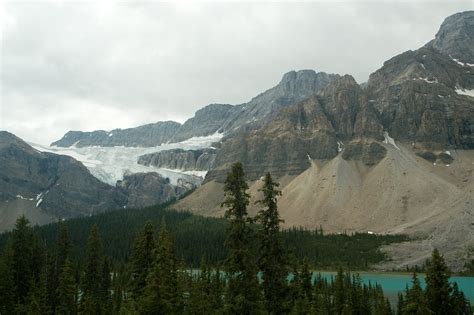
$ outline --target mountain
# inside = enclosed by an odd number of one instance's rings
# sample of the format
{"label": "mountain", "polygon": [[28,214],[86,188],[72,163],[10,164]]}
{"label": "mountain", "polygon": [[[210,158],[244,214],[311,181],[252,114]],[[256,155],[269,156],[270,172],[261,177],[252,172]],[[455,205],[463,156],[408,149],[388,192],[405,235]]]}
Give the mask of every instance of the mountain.
{"label": "mountain", "polygon": [[[90,133],[71,132],[54,144],[65,147],[80,155],[93,174],[100,178],[121,179],[112,189],[117,196],[124,196],[123,205],[136,207],[178,197],[191,188],[196,190],[173,206],[178,210],[186,210],[209,216],[222,216],[223,182],[232,163],[239,161],[244,164],[252,196],[249,212],[255,214],[258,210],[253,201],[259,198],[262,177],[269,171],[280,184],[283,194],[279,201],[280,210],[286,226],[322,227],[329,232],[405,233],[413,237],[414,241],[386,248],[392,257],[391,263],[380,268],[403,268],[407,265],[421,264],[434,247],[440,248],[454,269],[459,271],[474,243],[473,223],[474,219],[474,154],[474,11],[468,11],[449,16],[442,24],[434,39],[419,49],[407,51],[388,60],[370,76],[367,84],[359,85],[352,76],[321,73],[309,70],[287,72],[276,86],[240,105],[212,104],[197,111],[194,116],[181,125],[171,122],[160,123],[112,132],[98,131]],[[203,183],[191,174],[206,174]],[[162,175],[173,172],[168,180]]]}
{"label": "mountain", "polygon": [[70,147],[74,145],[78,147],[95,146],[101,146],[108,147],[112,146],[145,147],[151,147],[158,146],[169,141],[179,128],[180,128],[181,124],[171,121],[166,121],[140,126],[135,128],[121,129],[115,129],[109,132],[101,130],[91,132],[73,131],[67,132],[61,139],[54,142],[50,145],[61,147]]}
{"label": "mountain", "polygon": [[468,11],[466,12],[461,12],[448,17],[442,24],[439,31],[436,35],[434,40],[429,42],[427,46],[432,47],[438,51],[455,59],[462,63],[472,63],[474,59],[474,39],[472,35],[474,32],[474,11]]}
{"label": "mountain", "polygon": [[195,137],[208,136],[217,133],[231,133],[249,125],[258,125],[263,121],[267,121],[282,108],[308,97],[315,93],[337,78],[338,75],[321,72],[317,73],[313,70],[302,70],[297,72],[293,71],[285,74],[279,84],[255,97],[250,101],[241,105],[211,104],[197,111],[194,117],[190,118],[182,125],[173,121],[155,123],[128,129],[118,129],[108,132],[100,130],[91,132],[69,131],[60,140],[53,142],[51,146],[68,147],[75,145],[79,147],[90,146],[130,146],[153,147],[169,142],[180,142]]}
{"label": "mountain", "polygon": [[38,151],[16,136],[6,131],[0,131],[0,198],[0,231],[12,228],[15,221],[20,214],[25,214],[33,224],[42,224],[62,219],[91,215],[109,210],[127,207],[133,208],[149,206],[177,198],[189,190],[194,188],[195,184],[182,181],[176,185],[172,185],[169,180],[154,172],[143,174],[127,174],[115,187],[102,182],[91,174],[89,170],[80,162],[68,156]]}
{"label": "mountain", "polygon": [[[280,210],[286,226],[322,227],[329,232],[353,231],[383,233],[405,233],[419,240],[386,249],[394,259],[391,263],[380,268],[402,268],[406,265],[421,264],[434,247],[440,248],[454,269],[460,270],[474,242],[473,224],[474,184],[473,168],[474,130],[474,30],[474,11],[456,14],[446,19],[433,41],[414,51],[408,51],[392,58],[371,75],[366,85],[360,87],[350,75],[339,77],[305,99],[286,106],[256,128],[248,128],[242,132],[228,135],[219,143],[214,167],[207,175],[204,184],[192,194],[178,203],[176,208],[212,216],[220,216],[224,213],[221,207],[223,182],[231,164],[238,160],[242,162],[249,180],[250,191],[258,200],[261,176],[270,171],[280,183],[283,194],[279,201]],[[258,209],[251,203],[250,212],[255,214]]]}
{"label": "mountain", "polygon": [[[18,212],[25,211],[26,215],[54,218],[69,218],[80,215],[89,215],[110,209],[123,207],[127,198],[121,194],[117,194],[113,187],[101,182],[90,174],[87,168],[71,157],[39,152],[17,137],[3,130],[0,134],[0,163],[2,167],[0,171],[0,209],[2,218],[10,217],[7,212]],[[10,222],[3,221],[1,227],[5,228]]]}

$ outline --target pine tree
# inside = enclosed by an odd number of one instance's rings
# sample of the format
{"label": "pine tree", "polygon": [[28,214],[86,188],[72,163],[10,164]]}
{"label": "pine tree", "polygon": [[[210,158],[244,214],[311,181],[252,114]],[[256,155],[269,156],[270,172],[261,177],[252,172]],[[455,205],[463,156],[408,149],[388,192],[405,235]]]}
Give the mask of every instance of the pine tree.
{"label": "pine tree", "polygon": [[112,304],[110,288],[111,288],[111,269],[108,257],[104,257],[102,265],[101,279],[100,288],[100,296],[102,308],[102,314],[111,314],[112,310]]}
{"label": "pine tree", "polygon": [[99,232],[98,225],[93,225],[87,244],[86,253],[86,263],[82,286],[83,294],[81,301],[81,307],[82,313],[86,314],[88,313],[101,314],[102,308],[101,291],[103,255],[102,243]]}
{"label": "pine tree", "polygon": [[24,303],[17,306],[17,313],[22,314],[44,314],[46,315],[52,313],[48,303],[48,296],[46,286],[46,273],[42,272],[38,281],[33,281],[31,284],[30,289]]}
{"label": "pine tree", "polygon": [[468,300],[465,296],[463,292],[459,290],[457,283],[455,282],[452,287],[454,289],[452,290],[451,305],[452,305],[451,310],[452,314],[459,315],[471,315],[472,313],[470,302]]}
{"label": "pine tree", "polygon": [[144,297],[140,305],[140,314],[176,314],[182,312],[182,296],[179,285],[178,280],[177,260],[175,256],[173,240],[166,228],[166,224],[162,223],[156,247],[155,256],[151,271],[146,280],[146,285],[144,293]]}
{"label": "pine tree", "polygon": [[33,241],[33,234],[28,220],[24,216],[20,216],[17,220],[11,236],[12,241],[11,246],[12,260],[11,271],[13,276],[15,297],[16,303],[23,304],[30,289],[31,284],[34,283],[35,277],[32,264],[34,263],[33,254],[33,249],[32,245]]}
{"label": "pine tree", "polygon": [[15,306],[14,285],[13,275],[11,270],[9,261],[10,255],[8,252],[10,248],[9,248],[8,244],[5,249],[5,253],[0,258],[0,314],[13,314]]}
{"label": "pine tree", "polygon": [[287,312],[288,307],[287,302],[288,288],[287,284],[288,268],[288,262],[282,246],[279,234],[280,228],[280,223],[284,221],[280,219],[277,206],[277,198],[282,193],[276,188],[280,185],[273,180],[269,172],[265,177],[263,186],[260,190],[263,194],[263,199],[256,202],[264,207],[258,212],[257,220],[263,228],[260,232],[260,245],[259,250],[260,256],[258,265],[262,273],[263,287],[267,311],[272,314],[281,314]]}
{"label": "pine tree", "polygon": [[61,315],[72,315],[77,314],[77,287],[74,275],[74,269],[72,263],[66,256],[61,273],[59,277],[59,282],[56,295],[57,299],[56,314]]}
{"label": "pine tree", "polygon": [[236,163],[232,165],[232,170],[227,176],[224,188],[225,199],[222,205],[226,207],[225,217],[229,220],[230,225],[227,231],[225,244],[228,250],[228,254],[225,264],[228,282],[226,294],[225,309],[226,313],[237,314],[257,314],[261,313],[263,308],[257,275],[257,268],[252,251],[251,232],[247,210],[249,202],[249,196],[247,192],[248,186],[245,180],[243,168],[241,163]]}
{"label": "pine tree", "polygon": [[200,314],[210,314],[216,310],[212,308],[212,299],[211,294],[212,280],[210,270],[204,258],[201,263],[200,271],[198,275],[191,279],[191,292],[189,302],[187,306],[186,313],[199,315]]}
{"label": "pine tree", "polygon": [[336,314],[343,314],[343,311],[345,307],[346,296],[345,292],[344,283],[344,274],[342,268],[339,268],[335,279],[334,286],[334,309]]}
{"label": "pine tree", "polygon": [[137,298],[143,295],[143,290],[146,284],[146,278],[150,271],[154,259],[155,239],[153,226],[151,222],[147,222],[145,225],[143,230],[140,235],[136,238],[133,250],[133,254],[131,260],[131,272],[130,291],[132,298],[138,299]]}
{"label": "pine tree", "polygon": [[443,314],[447,314],[451,311],[450,304],[451,287],[449,283],[450,272],[443,258],[437,249],[434,249],[431,259],[426,263],[426,294],[429,308],[436,314],[442,315]]}
{"label": "pine tree", "polygon": [[404,303],[402,311],[402,315],[428,315],[432,313],[428,307],[424,293],[421,287],[420,282],[417,276],[416,271],[413,275],[412,285],[411,289],[408,289]]}
{"label": "pine tree", "polygon": [[60,222],[56,249],[56,253],[50,252],[47,258],[48,271],[47,278],[48,302],[51,308],[55,311],[57,304],[57,290],[59,283],[59,278],[65,263],[68,258],[70,254],[71,244],[69,237],[68,229],[66,224]]}

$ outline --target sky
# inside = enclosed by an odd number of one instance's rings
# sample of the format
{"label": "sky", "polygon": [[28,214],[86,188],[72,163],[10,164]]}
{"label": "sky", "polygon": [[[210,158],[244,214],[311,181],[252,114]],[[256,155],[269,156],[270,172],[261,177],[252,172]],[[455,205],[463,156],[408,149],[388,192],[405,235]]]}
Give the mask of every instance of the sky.
{"label": "sky", "polygon": [[277,84],[285,72],[293,70],[310,69],[332,73],[351,74],[360,83],[367,81],[370,74],[382,66],[383,62],[404,51],[421,47],[433,38],[445,17],[457,12],[474,9],[472,0],[464,1],[449,0],[443,1],[336,1],[224,2],[176,1],[172,2],[138,1],[117,2],[105,1],[0,1],[0,130],[7,130],[29,142],[48,144],[60,138],[69,130],[110,130],[116,128],[127,128],[163,120],[186,121],[200,108],[210,103],[241,104]]}

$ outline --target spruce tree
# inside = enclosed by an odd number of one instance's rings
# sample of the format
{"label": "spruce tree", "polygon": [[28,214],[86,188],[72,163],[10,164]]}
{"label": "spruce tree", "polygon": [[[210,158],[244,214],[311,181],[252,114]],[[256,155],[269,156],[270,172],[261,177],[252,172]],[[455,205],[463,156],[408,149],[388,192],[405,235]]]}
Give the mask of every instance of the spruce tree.
{"label": "spruce tree", "polygon": [[334,286],[334,308],[335,314],[339,314],[337,315],[343,314],[343,311],[345,307],[346,298],[346,294],[344,284],[344,274],[342,268],[339,268],[335,279]]}
{"label": "spruce tree", "polygon": [[143,291],[146,284],[146,278],[151,269],[153,263],[155,246],[154,228],[151,222],[147,222],[144,227],[143,231],[138,235],[135,241],[131,261],[131,269],[130,292],[132,298],[136,299],[143,295]]}
{"label": "spruce tree", "polygon": [[111,268],[109,260],[106,256],[104,259],[102,265],[101,277],[100,290],[100,296],[102,308],[102,314],[111,314],[112,310],[112,306],[111,291],[110,292],[111,286]]}
{"label": "spruce tree", "polygon": [[284,252],[279,235],[280,229],[280,223],[284,221],[280,219],[277,206],[277,198],[282,193],[277,189],[279,184],[273,181],[269,172],[265,177],[263,186],[260,190],[263,194],[263,199],[256,202],[263,207],[259,212],[257,216],[257,222],[261,225],[259,253],[260,255],[258,265],[262,273],[263,285],[266,307],[267,311],[272,314],[281,314],[287,312],[288,307],[287,302],[288,288],[287,284],[288,268],[288,259]]}
{"label": "spruce tree", "polygon": [[224,187],[225,200],[222,205],[227,208],[225,215],[230,224],[226,234],[226,239],[225,243],[228,250],[228,255],[225,262],[228,284],[225,299],[225,312],[232,314],[258,314],[262,312],[263,305],[257,275],[257,267],[252,248],[251,234],[252,232],[249,226],[250,219],[248,218],[247,207],[249,204],[249,194],[246,192],[248,188],[245,178],[242,164],[238,162],[232,165],[231,171],[227,176]]}
{"label": "spruce tree", "polygon": [[151,271],[146,280],[146,285],[144,293],[144,297],[140,304],[140,314],[176,314],[182,312],[182,296],[179,285],[178,280],[177,260],[175,256],[173,240],[164,223],[162,223],[156,247],[155,256]]}
{"label": "spruce tree", "polygon": [[428,307],[424,293],[421,287],[420,282],[417,276],[416,271],[413,275],[412,286],[407,292],[407,293],[401,313],[404,315],[428,315],[432,313]]}
{"label": "spruce tree", "polygon": [[50,306],[52,310],[56,310],[57,300],[57,290],[59,283],[59,278],[62,272],[65,262],[68,258],[70,254],[71,244],[69,237],[68,229],[66,224],[60,222],[56,250],[56,252],[50,252],[47,258],[48,272],[47,278],[48,300]]}
{"label": "spruce tree", "polygon": [[82,286],[83,295],[81,301],[81,309],[83,313],[87,313],[102,314],[102,303],[101,294],[102,278],[103,252],[102,243],[99,232],[98,225],[93,225],[87,244],[86,253],[86,263]]}
{"label": "spruce tree", "polygon": [[450,271],[444,259],[440,254],[438,250],[434,249],[431,259],[426,263],[426,294],[429,308],[436,314],[442,315],[443,314],[449,314],[451,310],[450,305],[450,301],[451,287],[449,283]]}
{"label": "spruce tree", "polygon": [[[0,259],[0,314],[13,314],[15,305],[14,286],[14,282],[12,272],[10,268],[10,265],[8,261],[8,254],[4,253]],[[9,250],[8,245],[5,251]]]}
{"label": "spruce tree", "polygon": [[74,275],[74,269],[72,263],[66,256],[61,273],[59,277],[59,282],[56,295],[57,299],[56,314],[61,315],[72,315],[77,314],[77,286]]}
{"label": "spruce tree", "polygon": [[31,284],[34,283],[34,277],[32,264],[34,264],[32,242],[33,244],[33,234],[28,220],[24,216],[20,216],[17,220],[11,236],[11,247],[12,261],[11,270],[14,282],[14,290],[16,303],[22,304],[26,298],[30,289]]}

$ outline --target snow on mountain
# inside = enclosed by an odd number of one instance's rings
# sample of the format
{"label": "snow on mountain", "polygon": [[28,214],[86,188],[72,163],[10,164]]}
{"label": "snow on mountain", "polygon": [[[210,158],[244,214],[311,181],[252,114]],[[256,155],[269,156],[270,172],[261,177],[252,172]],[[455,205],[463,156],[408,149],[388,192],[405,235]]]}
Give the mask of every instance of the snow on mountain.
{"label": "snow on mountain", "polygon": [[167,169],[141,165],[137,163],[138,157],[142,155],[172,149],[183,149],[187,150],[209,148],[212,144],[221,140],[223,134],[216,133],[212,135],[203,137],[194,137],[178,143],[163,144],[156,147],[126,147],[122,146],[110,147],[93,146],[85,147],[79,147],[73,146],[65,148],[54,146],[46,146],[29,143],[32,147],[41,152],[49,152],[57,154],[69,156],[83,163],[95,177],[102,181],[111,185],[115,185],[118,180],[122,180],[125,174],[145,172],[143,173],[156,172],[166,178],[169,178],[171,184],[177,185],[179,179],[187,179],[195,182],[196,177],[204,178],[207,172],[205,171],[186,171]]}

